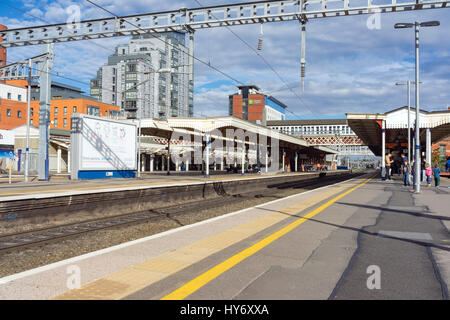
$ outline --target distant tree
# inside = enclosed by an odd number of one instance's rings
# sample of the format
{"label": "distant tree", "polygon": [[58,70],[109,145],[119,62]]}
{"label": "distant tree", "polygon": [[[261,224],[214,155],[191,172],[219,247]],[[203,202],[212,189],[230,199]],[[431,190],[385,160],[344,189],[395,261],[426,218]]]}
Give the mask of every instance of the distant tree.
{"label": "distant tree", "polygon": [[445,162],[443,158],[441,157],[440,150],[438,149],[432,151],[432,164],[433,166],[437,164],[441,169],[442,170],[445,164],[443,163]]}

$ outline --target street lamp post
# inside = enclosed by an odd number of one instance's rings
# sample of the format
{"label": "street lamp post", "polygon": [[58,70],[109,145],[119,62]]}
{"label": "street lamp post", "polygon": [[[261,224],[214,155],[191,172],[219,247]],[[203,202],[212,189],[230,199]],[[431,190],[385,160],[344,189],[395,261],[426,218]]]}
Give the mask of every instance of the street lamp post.
{"label": "street lamp post", "polygon": [[420,178],[421,164],[420,141],[420,130],[419,109],[420,105],[419,100],[419,70],[419,27],[431,27],[440,25],[440,21],[430,21],[421,23],[417,22],[413,23],[399,23],[395,24],[394,28],[397,29],[410,28],[415,27],[415,71],[416,105],[416,116],[415,139],[415,177],[416,175],[415,184],[415,193],[420,193]]}
{"label": "street lamp post", "polygon": [[26,143],[25,164],[25,170],[24,174],[25,182],[29,182],[29,166],[30,158],[29,160],[30,155],[29,151],[30,137],[30,112],[31,90],[31,86],[32,82],[31,78],[32,72],[32,63],[31,59],[29,59],[28,64],[28,76],[27,97],[27,117],[26,138]]}
{"label": "street lamp post", "polygon": [[[408,107],[408,153],[408,165],[411,165],[411,146],[410,127],[410,116],[411,96],[411,84],[415,84],[415,82],[409,80],[405,82],[397,82],[396,85],[398,86],[403,85],[407,85],[408,97],[407,105]],[[419,83],[421,84],[422,82],[420,81]]]}

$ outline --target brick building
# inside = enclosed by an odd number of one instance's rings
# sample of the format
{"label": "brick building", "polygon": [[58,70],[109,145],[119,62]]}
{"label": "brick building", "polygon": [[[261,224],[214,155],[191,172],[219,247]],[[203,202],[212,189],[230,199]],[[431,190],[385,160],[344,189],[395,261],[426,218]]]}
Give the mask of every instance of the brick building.
{"label": "brick building", "polygon": [[[52,99],[50,105],[50,114],[51,128],[70,130],[71,126],[70,122],[71,114],[75,112],[105,117],[117,117],[120,111],[119,107],[96,101],[96,100],[90,97],[82,95],[80,91],[71,89],[75,87],[66,86],[61,84],[55,84],[56,89],[52,90]],[[27,111],[26,82],[19,80],[15,81],[7,81],[7,84],[0,83],[0,129],[12,129],[25,124],[27,120]],[[32,87],[32,92],[30,106],[30,125],[38,127],[39,123],[39,110],[40,106],[39,95],[39,91]],[[19,86],[10,85],[13,83]]]}
{"label": "brick building", "polygon": [[[450,158],[450,136],[447,137],[437,143],[432,145],[432,150],[435,151],[435,150],[439,150],[441,157],[447,159],[449,156]],[[448,110],[450,110],[450,107],[448,107]]]}
{"label": "brick building", "polygon": [[251,85],[246,86],[238,86],[238,92],[229,96],[229,115],[231,115],[246,120],[256,122],[261,122],[263,119],[263,114],[265,108],[266,110],[266,120],[285,120],[285,109],[288,107],[273,97],[263,94],[257,86]]}

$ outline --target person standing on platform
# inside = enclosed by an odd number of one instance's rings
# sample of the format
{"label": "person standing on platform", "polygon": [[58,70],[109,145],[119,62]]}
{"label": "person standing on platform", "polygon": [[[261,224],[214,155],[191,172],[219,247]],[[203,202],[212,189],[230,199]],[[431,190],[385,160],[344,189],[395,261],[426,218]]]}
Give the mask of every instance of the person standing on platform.
{"label": "person standing on platform", "polygon": [[402,168],[403,174],[403,181],[405,186],[410,186],[409,173],[409,165],[407,161],[404,161]]}
{"label": "person standing on platform", "polygon": [[433,172],[435,183],[435,187],[439,187],[440,185],[440,177],[441,171],[437,164],[436,164],[434,169]]}
{"label": "person standing on platform", "polygon": [[424,158],[422,158],[421,164],[420,181],[423,182],[425,181],[426,175],[425,170],[426,172],[426,162]]}
{"label": "person standing on platform", "polygon": [[427,187],[431,187],[432,177],[431,179],[432,174],[432,170],[430,165],[431,164],[427,163],[425,165],[425,173],[426,177]]}
{"label": "person standing on platform", "polygon": [[391,181],[392,179],[390,177],[390,172],[392,160],[391,159],[391,155],[392,154],[388,153],[385,158],[386,170],[386,180]]}

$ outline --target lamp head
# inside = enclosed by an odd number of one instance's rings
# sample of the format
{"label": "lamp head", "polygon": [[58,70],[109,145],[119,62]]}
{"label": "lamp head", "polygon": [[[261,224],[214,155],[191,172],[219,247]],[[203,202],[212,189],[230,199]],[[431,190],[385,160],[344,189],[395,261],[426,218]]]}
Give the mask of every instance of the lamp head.
{"label": "lamp head", "polygon": [[398,23],[394,25],[395,30],[396,29],[411,28],[415,25],[412,23]]}
{"label": "lamp head", "polygon": [[428,21],[430,22],[426,22],[420,23],[421,28],[422,27],[429,27],[440,26],[440,22],[438,21]]}

